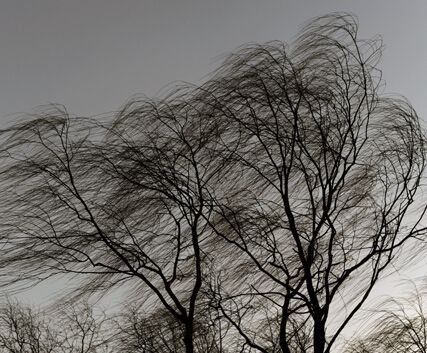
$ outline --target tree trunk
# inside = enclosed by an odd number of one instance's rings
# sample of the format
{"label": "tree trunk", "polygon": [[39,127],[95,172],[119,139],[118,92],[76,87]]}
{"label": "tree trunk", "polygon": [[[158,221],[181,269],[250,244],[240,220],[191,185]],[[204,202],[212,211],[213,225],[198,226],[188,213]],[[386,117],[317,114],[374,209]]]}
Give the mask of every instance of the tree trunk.
{"label": "tree trunk", "polygon": [[280,348],[283,353],[291,353],[289,347],[287,340],[287,327],[288,317],[289,301],[289,297],[286,297],[282,309],[280,327],[279,338],[279,342]]}
{"label": "tree trunk", "polygon": [[314,323],[313,338],[313,348],[314,348],[313,352],[316,353],[322,353],[324,352],[325,344],[325,328],[323,323],[319,321]]}
{"label": "tree trunk", "polygon": [[183,340],[184,342],[185,348],[185,352],[188,353],[194,353],[193,336],[194,329],[193,328],[193,323],[191,322],[187,322],[185,323],[184,336]]}

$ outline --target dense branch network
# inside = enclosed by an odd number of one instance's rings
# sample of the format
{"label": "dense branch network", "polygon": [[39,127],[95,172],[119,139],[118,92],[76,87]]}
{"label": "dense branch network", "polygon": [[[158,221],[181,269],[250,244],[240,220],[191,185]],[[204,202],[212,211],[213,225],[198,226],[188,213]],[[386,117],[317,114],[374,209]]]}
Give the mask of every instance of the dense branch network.
{"label": "dense branch network", "polygon": [[[164,310],[170,320],[176,320],[186,353],[197,351],[197,330],[208,326],[217,352],[329,352],[343,330],[368,298],[373,287],[403,244],[426,233],[420,222],[426,210],[409,219],[425,166],[424,135],[415,112],[406,100],[380,96],[381,75],[377,65],[382,49],[378,40],[362,41],[357,36],[357,20],[346,14],[333,14],[312,20],[291,46],[278,42],[246,46],[232,54],[203,86],[182,86],[162,100],[133,99],[108,123],[72,117],[59,106],[2,132],[1,204],[1,274],[5,284],[26,284],[45,280],[54,275],[73,274],[79,284],[73,293],[77,298],[127,285],[134,299],[143,300],[145,309]],[[335,314],[341,305],[346,305],[346,315]]]}

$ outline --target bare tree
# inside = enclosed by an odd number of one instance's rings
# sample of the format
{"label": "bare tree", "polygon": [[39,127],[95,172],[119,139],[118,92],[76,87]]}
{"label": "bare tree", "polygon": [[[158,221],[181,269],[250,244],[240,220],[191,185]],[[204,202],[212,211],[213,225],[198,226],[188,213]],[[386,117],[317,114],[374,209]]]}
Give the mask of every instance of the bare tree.
{"label": "bare tree", "polygon": [[21,306],[16,303],[9,302],[0,312],[0,351],[6,353],[49,353],[58,351],[58,339],[57,332],[53,331],[41,316],[33,310]]}
{"label": "bare tree", "polygon": [[[425,233],[419,223],[425,211],[409,219],[425,165],[424,136],[417,115],[407,101],[380,96],[381,76],[376,66],[381,53],[380,42],[358,40],[356,20],[349,15],[333,14],[310,21],[291,48],[279,42],[247,46],[232,54],[202,87],[183,86],[162,100],[134,99],[120,111],[110,125],[87,119],[71,118],[63,108],[48,111],[2,132],[0,263],[3,284],[32,284],[55,275],[73,274],[78,284],[74,296],[104,293],[125,284],[146,310],[166,310],[182,328],[181,335],[187,353],[195,352],[195,330],[203,318],[199,309],[202,290],[219,319],[234,327],[226,334],[232,340],[239,335],[240,351],[285,352],[299,350],[328,353],[346,325],[365,302],[378,279],[404,243]],[[277,322],[276,337],[260,335],[259,329]],[[339,306],[346,305],[346,314],[336,315]]]}
{"label": "bare tree", "polygon": [[[117,351],[126,352],[151,353],[176,353],[185,352],[185,345],[181,338],[183,335],[184,326],[173,317],[168,311],[162,310],[152,313],[146,313],[142,312],[135,307],[130,307],[123,314],[119,315],[115,322],[116,329],[114,335],[115,346]],[[206,352],[221,353],[232,352],[222,345],[223,338],[227,333],[227,324],[220,327],[214,316],[208,316],[210,312],[204,312],[203,315],[198,315],[199,318],[204,318],[195,323],[194,344],[195,352],[202,353]]]}
{"label": "bare tree", "polygon": [[75,306],[64,306],[60,312],[50,315],[16,303],[9,302],[0,312],[0,352],[9,353],[104,353],[111,352],[108,344],[110,340],[105,334],[104,330],[106,322],[105,316],[95,317],[93,310],[88,304],[82,304]]}
{"label": "bare tree", "polygon": [[[4,265],[21,273],[18,278],[9,272],[11,279],[39,281],[55,274],[71,273],[77,275],[86,274],[85,282],[75,292],[76,296],[109,290],[128,281],[138,291],[150,294],[184,326],[183,337],[188,353],[193,351],[194,318],[198,293],[202,283],[202,256],[198,239],[204,231],[210,211],[201,192],[202,174],[197,160],[198,136],[192,141],[182,132],[187,104],[162,102],[158,108],[147,103],[139,113],[144,121],[140,127],[132,127],[125,110],[120,113],[116,123],[108,132],[96,123],[79,119],[70,119],[64,110],[54,110],[45,115],[15,127],[8,131],[5,153],[10,164],[3,170],[4,188],[13,193],[4,204],[9,214],[3,223],[6,234],[2,240],[7,253]],[[134,136],[118,135],[121,124],[127,124],[127,128],[132,129]],[[101,142],[97,141],[98,133],[108,133]],[[161,120],[161,110],[167,110],[168,116]]]}
{"label": "bare tree", "polygon": [[414,352],[427,352],[427,320],[426,309],[424,301],[425,295],[425,290],[420,290],[417,286],[413,284],[413,291],[408,297],[390,298],[382,304],[383,309],[375,311],[376,317],[370,325],[370,329],[365,336],[360,335],[351,341],[348,346],[346,352],[353,353],[378,353],[389,352],[393,353]]}
{"label": "bare tree", "polygon": [[55,324],[59,339],[58,342],[59,351],[65,353],[107,353],[112,352],[112,338],[110,334],[108,325],[109,321],[105,313],[103,312],[95,314],[93,306],[86,302],[75,305],[66,305],[61,308],[57,314],[60,318],[52,320],[51,315],[46,317],[52,321],[50,322]]}
{"label": "bare tree", "polygon": [[223,121],[228,128],[221,133],[219,159],[229,166],[221,173],[222,185],[210,189],[214,205],[214,216],[208,222],[215,233],[225,241],[220,253],[229,255],[224,265],[237,271],[225,271],[222,287],[215,288],[226,311],[226,301],[233,300],[228,317],[252,349],[268,353],[264,340],[251,324],[259,313],[258,305],[249,303],[257,295],[271,304],[272,312],[281,311],[279,334],[280,350],[290,353],[302,338],[294,333],[295,324],[312,328],[310,351],[328,353],[342,331],[365,302],[376,282],[405,242],[425,234],[425,228],[419,225],[426,208],[413,218],[409,217],[425,166],[424,137],[417,115],[406,100],[380,96],[381,76],[376,66],[381,53],[381,43],[375,40],[363,41],[358,39],[356,21],[351,16],[335,14],[316,19],[305,28],[291,49],[277,42],[243,48],[227,60],[212,79],[201,88],[198,99],[206,104],[212,121]]}

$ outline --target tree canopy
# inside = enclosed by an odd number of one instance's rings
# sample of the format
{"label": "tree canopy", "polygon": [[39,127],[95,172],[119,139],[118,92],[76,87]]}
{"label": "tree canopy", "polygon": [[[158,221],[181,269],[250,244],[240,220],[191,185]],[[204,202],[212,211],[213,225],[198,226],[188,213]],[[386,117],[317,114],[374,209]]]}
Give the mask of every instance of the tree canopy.
{"label": "tree canopy", "polygon": [[426,210],[414,208],[425,165],[425,137],[416,112],[406,100],[382,95],[381,73],[377,66],[381,53],[380,40],[359,40],[357,20],[348,14],[332,14],[314,19],[306,25],[292,45],[276,42],[246,45],[230,55],[203,86],[182,85],[162,99],[132,99],[109,123],[70,116],[63,107],[55,107],[2,131],[0,182],[0,279],[4,285],[28,285],[56,275],[73,275],[79,285],[66,295],[76,298],[125,287],[134,299],[147,311],[166,310],[168,320],[175,320],[187,353],[196,352],[197,330],[222,340],[216,349],[225,352],[329,352],[342,331],[365,302],[375,284],[405,243],[426,234],[421,222]]}

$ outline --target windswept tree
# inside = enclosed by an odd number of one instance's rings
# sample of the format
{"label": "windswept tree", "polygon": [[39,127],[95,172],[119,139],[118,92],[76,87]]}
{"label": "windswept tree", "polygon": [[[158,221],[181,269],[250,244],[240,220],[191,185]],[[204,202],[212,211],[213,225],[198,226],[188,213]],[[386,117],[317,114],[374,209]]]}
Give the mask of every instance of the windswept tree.
{"label": "windswept tree", "polygon": [[374,311],[375,318],[370,324],[370,328],[365,335],[358,335],[350,341],[345,352],[352,353],[382,353],[389,352],[393,353],[416,352],[427,352],[427,317],[425,301],[426,293],[413,284],[413,290],[408,297],[389,298],[381,305],[382,309]]}
{"label": "windswept tree", "polygon": [[221,135],[220,160],[228,164],[222,176],[223,186],[210,189],[214,205],[214,215],[208,222],[215,234],[223,240],[221,254],[229,254],[226,266],[234,263],[236,271],[226,271],[221,283],[216,289],[217,304],[252,348],[266,353],[272,350],[251,323],[259,318],[257,301],[262,297],[271,304],[271,315],[279,315],[280,324],[276,332],[281,352],[291,353],[311,332],[311,343],[303,349],[315,352],[329,352],[343,330],[365,302],[375,284],[405,242],[412,238],[424,236],[425,228],[419,225],[426,209],[418,209],[419,214],[410,216],[425,165],[424,135],[415,112],[406,100],[380,96],[380,74],[376,67],[381,47],[378,41],[360,41],[357,36],[357,24],[353,18],[345,15],[331,15],[314,20],[308,25],[291,48],[277,42],[245,48],[230,56],[213,78],[200,89],[200,100],[204,102],[214,121],[224,121],[228,128]]}
{"label": "windswept tree", "polygon": [[[4,264],[17,273],[8,272],[9,281],[41,281],[56,274],[87,275],[73,293],[75,298],[97,292],[101,292],[126,284],[140,294],[143,300],[153,299],[152,306],[162,305],[183,328],[183,339],[188,353],[193,352],[193,335],[197,296],[202,284],[202,255],[200,244],[211,210],[202,192],[203,175],[197,150],[204,137],[193,134],[186,125],[187,111],[194,114],[186,102],[161,102],[159,107],[147,102],[139,112],[144,122],[141,126],[133,126],[125,111],[120,112],[117,120],[109,131],[85,119],[70,119],[65,111],[53,110],[45,115],[9,129],[4,152],[9,163],[3,171],[5,193],[11,192],[3,204],[9,214],[2,224],[6,233],[2,241],[6,255]],[[99,142],[99,134],[107,134]],[[126,125],[126,131],[122,131],[121,124]]]}
{"label": "windswept tree", "polygon": [[[142,312],[136,307],[129,307],[117,317],[113,329],[114,345],[116,352],[135,353],[185,353],[185,345],[181,338],[183,335],[183,328],[168,311],[160,310],[153,312]],[[195,325],[194,344],[195,352],[202,353],[208,352],[217,353],[222,353],[235,352],[229,347],[225,346],[223,340],[227,334],[230,325],[226,323],[221,326],[219,321],[207,311],[198,316],[198,320]]]}
{"label": "windswept tree", "polygon": [[[19,285],[37,282],[55,275],[73,275],[76,282],[74,297],[99,293],[123,286],[148,309],[165,310],[175,320],[187,353],[195,352],[195,324],[201,320],[207,304],[218,321],[231,326],[223,342],[242,342],[236,352],[329,352],[344,328],[364,303],[378,279],[408,240],[423,236],[426,230],[420,225],[425,209],[410,217],[425,166],[424,135],[415,112],[406,100],[380,96],[381,78],[377,65],[382,50],[378,40],[360,41],[354,17],[334,13],[309,22],[291,47],[279,42],[245,46],[230,56],[209,80],[200,87],[184,86],[160,100],[134,99],[125,106],[110,123],[102,124],[94,120],[69,117],[64,109],[52,109],[2,132],[0,224],[0,263],[2,283]],[[340,316],[337,312],[341,305],[347,308]],[[260,331],[269,327],[270,335]]]}

